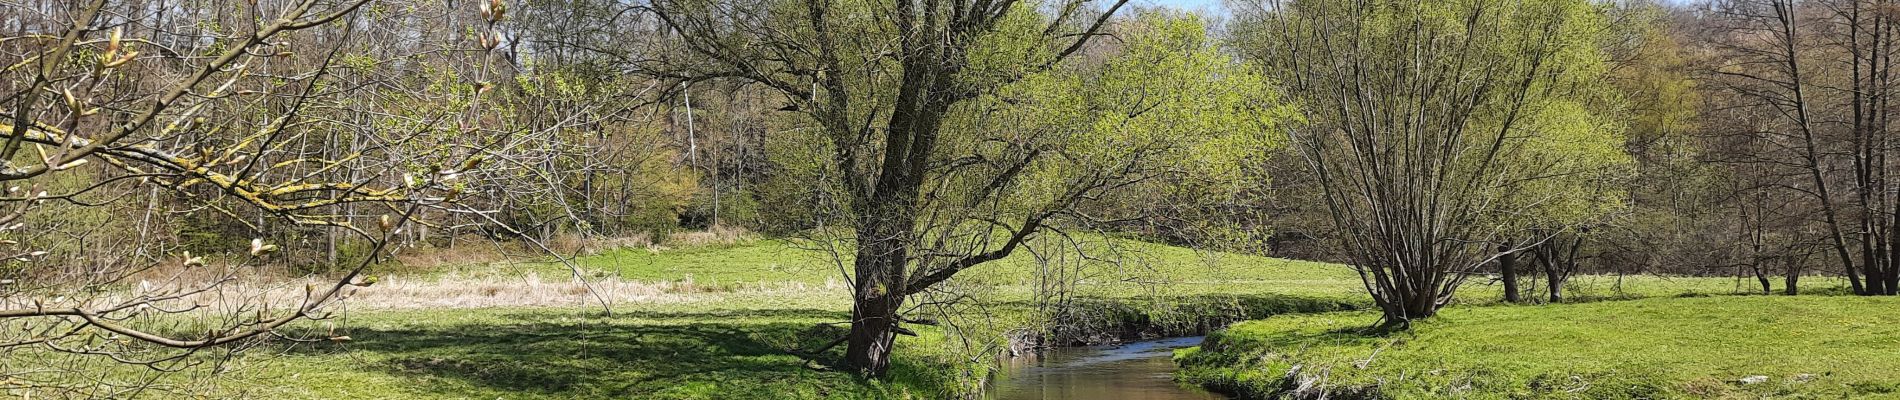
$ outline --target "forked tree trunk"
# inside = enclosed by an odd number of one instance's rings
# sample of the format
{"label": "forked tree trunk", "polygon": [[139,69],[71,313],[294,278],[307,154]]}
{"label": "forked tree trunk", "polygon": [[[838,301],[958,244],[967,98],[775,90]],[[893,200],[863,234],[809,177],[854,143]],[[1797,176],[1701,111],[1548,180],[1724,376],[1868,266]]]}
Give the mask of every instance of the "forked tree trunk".
{"label": "forked tree trunk", "polygon": [[1546,272],[1547,278],[1546,280],[1549,302],[1554,303],[1562,302],[1562,287],[1564,279],[1561,277],[1559,272],[1553,262],[1553,265],[1547,265]]}
{"label": "forked tree trunk", "polygon": [[[1583,235],[1579,234],[1566,244],[1555,237],[1547,239],[1545,243],[1539,244],[1537,248],[1536,259],[1544,271],[1546,278],[1546,285],[1549,302],[1554,303],[1563,302],[1562,291],[1564,285],[1577,268],[1576,259],[1584,239]],[[1587,228],[1582,231],[1587,233]]]}
{"label": "forked tree trunk", "polygon": [[1761,286],[1762,294],[1766,295],[1772,293],[1771,281],[1764,270],[1758,265],[1753,265],[1751,267],[1755,277],[1760,285]]}
{"label": "forked tree trunk", "polygon": [[[1765,215],[1765,197],[1758,194],[1755,198],[1756,207],[1757,211],[1753,217],[1753,232],[1745,232],[1749,238],[1751,249],[1749,265],[1762,288],[1763,295],[1772,294],[1771,282],[1763,265],[1763,251],[1765,231],[1764,219]],[[1741,205],[1740,210],[1745,217],[1749,215],[1747,205]]]}
{"label": "forked tree trunk", "polygon": [[1797,259],[1794,255],[1784,255],[1778,260],[1781,264],[1784,283],[1783,294],[1791,296],[1798,295],[1800,290],[1798,284],[1807,261],[1807,257],[1803,256]]}
{"label": "forked tree trunk", "polygon": [[1439,308],[1437,303],[1438,297],[1435,293],[1435,290],[1420,290],[1413,302],[1410,302],[1406,314],[1408,320],[1414,320],[1428,318],[1434,315]]}

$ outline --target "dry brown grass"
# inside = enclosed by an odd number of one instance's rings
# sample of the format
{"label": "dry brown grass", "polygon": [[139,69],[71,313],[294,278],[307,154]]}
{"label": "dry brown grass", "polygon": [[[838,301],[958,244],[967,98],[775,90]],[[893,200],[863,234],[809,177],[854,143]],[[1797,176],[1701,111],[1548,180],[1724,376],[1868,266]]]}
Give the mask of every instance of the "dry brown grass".
{"label": "dry brown grass", "polygon": [[[612,304],[668,303],[716,300],[730,294],[768,294],[842,290],[844,283],[833,281],[819,286],[792,282],[706,285],[691,280],[648,282],[624,280],[615,277],[591,278],[585,284],[568,276],[544,278],[540,274],[512,275],[489,271],[436,273],[446,266],[494,265],[533,259],[541,255],[527,243],[499,243],[479,237],[457,238],[453,246],[436,248],[404,248],[395,256],[401,266],[378,267],[379,281],[373,285],[346,289],[344,303],[353,309],[380,309],[597,306],[599,301],[589,286]],[[285,309],[299,306],[310,291],[321,291],[336,283],[333,275],[295,276],[286,266],[235,266],[237,260],[208,257],[207,265],[185,267],[181,256],[177,262],[166,261],[132,275],[123,289],[91,293],[83,296],[39,296],[25,295],[0,297],[0,308],[37,307],[92,307],[115,304],[143,297],[168,296],[189,292],[196,293],[154,304],[167,309],[196,308],[195,313],[253,311],[258,307]],[[582,254],[631,247],[662,251],[645,236],[594,239],[564,236],[548,243],[557,251]],[[683,246],[733,244],[752,239],[750,233],[738,228],[717,228],[707,232],[676,233],[665,238],[667,243]],[[214,285],[222,277],[230,280]]]}
{"label": "dry brown grass", "polygon": [[[429,278],[395,276],[383,277],[373,285],[348,287],[342,300],[323,308],[330,311],[345,307],[355,310],[453,309],[507,307],[598,307],[600,302],[590,290],[596,290],[615,307],[645,304],[687,303],[720,301],[736,295],[803,295],[817,292],[842,293],[847,284],[834,280],[819,285],[793,282],[708,286],[688,280],[651,282],[632,281],[615,278],[590,279],[587,285],[568,277],[547,278],[531,273],[520,276],[476,276],[452,274]],[[336,282],[313,276],[288,281],[244,279],[219,285],[203,292],[153,304],[164,309],[193,309],[187,314],[211,317],[229,313],[247,314],[259,308],[285,310],[300,306],[309,291],[322,291]],[[158,296],[201,288],[172,281],[142,281],[122,292],[83,297],[54,297],[36,305],[22,298],[0,298],[0,308],[45,307],[96,307],[114,304],[143,296]]]}
{"label": "dry brown grass", "polygon": [[[644,248],[657,251],[673,247],[691,247],[711,245],[730,245],[756,239],[756,235],[740,227],[718,226],[705,231],[679,232],[673,233],[656,242],[652,236],[646,234],[612,237],[593,237],[576,234],[561,234],[542,242],[550,250],[564,256],[587,256],[613,250],[632,248]],[[395,257],[407,271],[427,271],[443,266],[483,265],[527,259],[545,255],[542,249],[527,243],[495,240],[476,236],[464,236],[453,239],[449,247],[415,247],[401,249]]]}
{"label": "dry brown grass", "polygon": [[[395,256],[405,272],[430,271],[446,266],[460,266],[483,265],[525,260],[546,257],[545,250],[529,243],[513,241],[501,241],[473,235],[466,235],[452,239],[450,247],[411,247],[400,249]],[[643,234],[614,237],[592,237],[575,234],[561,234],[543,242],[547,249],[563,256],[585,256],[625,248],[654,248],[654,243],[649,235]],[[721,237],[734,236],[740,234],[720,234]]]}
{"label": "dry brown grass", "polygon": [[523,258],[535,253],[527,246],[517,243],[497,241],[479,236],[461,236],[451,240],[451,245],[444,247],[413,247],[398,249],[394,258],[407,270],[428,270],[442,266],[487,264]]}
{"label": "dry brown grass", "polygon": [[589,255],[616,249],[651,247],[653,243],[650,236],[646,234],[637,234],[629,236],[613,237],[591,237],[574,234],[561,234],[544,242],[550,250],[565,255]]}
{"label": "dry brown grass", "polygon": [[753,239],[755,235],[741,227],[725,226],[715,226],[705,231],[678,232],[668,235],[663,243],[668,246],[677,247],[689,247],[711,245],[731,245]]}
{"label": "dry brown grass", "polygon": [[569,277],[545,278],[531,273],[523,276],[483,276],[447,275],[434,278],[391,277],[358,291],[347,300],[351,307],[362,309],[385,309],[597,306],[598,301],[589,289],[590,285],[611,303],[617,305],[652,303],[677,303],[715,300],[724,294],[737,293],[760,294],[824,291],[838,292],[844,289],[843,282],[828,282],[821,286],[789,282],[715,287],[699,285],[689,280],[652,282],[631,281],[614,278],[590,279],[588,286]]}

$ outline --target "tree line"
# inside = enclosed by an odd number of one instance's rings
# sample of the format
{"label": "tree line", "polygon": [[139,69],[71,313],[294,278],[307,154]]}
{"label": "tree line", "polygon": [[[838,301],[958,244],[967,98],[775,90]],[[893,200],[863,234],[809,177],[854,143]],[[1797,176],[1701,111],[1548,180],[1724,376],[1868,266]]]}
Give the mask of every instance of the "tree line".
{"label": "tree line", "polygon": [[[1451,1],[1241,0],[1215,16],[1108,0],[649,0],[255,0],[18,0],[0,3],[0,156],[6,189],[0,311],[1,349],[48,348],[96,354],[132,354],[148,344],[192,350],[258,339],[295,320],[326,318],[328,304],[375,282],[374,270],[399,249],[455,246],[471,238],[527,242],[543,250],[560,237],[611,237],[730,226],[820,242],[834,254],[854,304],[842,362],[873,377],[887,371],[895,342],[958,274],[1021,253],[1080,252],[1082,236],[1106,233],[1224,250],[1339,261],[1354,266],[1389,327],[1402,327],[1497,281],[1505,301],[1563,301],[1567,280],[1585,274],[1736,275],[1793,295],[1803,277],[1841,278],[1853,294],[1892,295],[1900,288],[1900,196],[1888,182],[1895,7],[1884,0],[1726,0],[1670,5],[1631,0]],[[261,304],[227,312],[201,333],[138,326],[261,265],[287,266],[333,279],[295,306]],[[124,295],[129,281],[164,282]],[[131,362],[173,363],[175,352]]]}

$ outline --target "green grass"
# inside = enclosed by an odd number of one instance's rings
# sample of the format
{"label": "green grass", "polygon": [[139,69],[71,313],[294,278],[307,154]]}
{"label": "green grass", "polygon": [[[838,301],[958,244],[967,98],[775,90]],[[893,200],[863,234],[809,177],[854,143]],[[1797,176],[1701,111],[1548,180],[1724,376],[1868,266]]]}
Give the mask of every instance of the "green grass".
{"label": "green grass", "polygon": [[[790,351],[814,349],[843,334],[843,325],[826,325],[848,320],[849,313],[840,308],[783,307],[779,304],[824,303],[785,295],[735,297],[713,308],[703,304],[631,307],[609,318],[592,309],[487,309],[387,311],[357,315],[339,332],[351,335],[352,342],[300,344],[283,355],[261,360],[245,380],[227,383],[231,387],[273,388],[253,394],[281,398],[385,398],[444,399],[471,398],[805,399],[938,398],[976,392],[992,365],[1002,331],[1027,325],[1030,313],[1023,307],[1006,304],[991,307],[993,326],[964,326],[975,341],[951,340],[942,327],[914,326],[920,336],[899,338],[891,377],[883,381],[866,380],[847,372],[817,370]],[[1288,297],[1211,297],[1112,301],[1091,307],[1107,317],[1092,329],[1105,333],[1130,326],[1158,336],[1205,331],[1226,315],[1264,317],[1282,313],[1335,311],[1353,305]],[[840,359],[843,348],[835,348],[825,358]],[[289,386],[272,382],[297,382]]]}
{"label": "green grass", "polygon": [[[1733,296],[1672,298],[1535,306],[1454,307],[1406,332],[1383,334],[1365,333],[1377,315],[1366,311],[1277,317],[1237,324],[1210,337],[1203,347],[1178,352],[1185,379],[1257,398],[1285,393],[1307,382],[1326,389],[1336,398],[1576,398],[1581,399],[1664,398],[1900,398],[1900,326],[1900,298]],[[1749,376],[1767,376],[1766,382],[1745,384],[1738,381]]]}
{"label": "green grass", "polygon": [[[1097,265],[1089,268],[1091,288],[1119,297],[1142,295],[1260,294],[1359,300],[1366,299],[1358,275],[1344,265],[1214,252],[1121,239],[1093,239],[1085,245],[1093,253],[1122,259],[1118,265]],[[826,253],[799,247],[786,240],[760,239],[731,244],[656,250],[641,248],[618,249],[573,260],[589,276],[648,281],[690,281],[702,287],[736,286],[790,282],[813,284],[844,283],[838,266]],[[1750,294],[1759,290],[1752,278],[1738,282],[1732,277],[1689,277],[1588,275],[1572,277],[1565,296],[1578,301],[1693,295]],[[957,276],[960,280],[999,287],[1010,296],[1025,297],[1027,286],[1035,284],[1037,265],[1029,252],[1019,252],[1006,259],[973,268]],[[521,274],[532,272],[547,276],[563,276],[569,273],[565,265],[547,262],[446,267],[440,272]],[[1473,277],[1461,292],[1460,301],[1466,304],[1492,304],[1501,300],[1501,286]],[[1810,277],[1802,280],[1803,293],[1838,293],[1845,283],[1836,278]],[[1541,290],[1541,286],[1526,280],[1525,290]],[[1781,281],[1775,277],[1778,292]]]}
{"label": "green grass", "polygon": [[[215,397],[485,399],[499,398],[784,399],[934,398],[974,392],[992,365],[1006,331],[1051,329],[1031,295],[1035,264],[1025,255],[978,267],[958,278],[984,312],[954,315],[951,320],[963,335],[953,336],[943,327],[915,326],[921,337],[900,337],[891,379],[871,382],[848,372],[814,370],[791,350],[814,348],[843,334],[839,323],[848,320],[848,292],[818,284],[809,290],[785,290],[778,282],[819,283],[837,279],[836,266],[816,254],[774,239],[654,252],[643,249],[620,250],[576,260],[594,277],[612,276],[644,281],[693,281],[698,290],[677,300],[618,304],[612,317],[601,316],[598,308],[510,308],[355,311],[340,321],[299,323],[298,329],[328,337],[330,324],[352,341],[265,345],[239,356],[218,379],[175,383],[182,391]],[[1347,269],[1337,265],[1207,253],[1136,242],[1117,242],[1127,263],[1094,266],[1073,301],[1081,312],[1062,315],[1068,331],[1052,332],[1058,341],[1088,341],[1130,336],[1198,334],[1236,320],[1290,313],[1334,311],[1362,306]],[[565,275],[565,266],[548,263],[497,264],[437,269],[433,274]],[[92,370],[130,372],[138,367],[115,366],[103,358],[91,358]],[[25,394],[0,389],[0,396]],[[840,358],[842,347],[826,356]]]}
{"label": "green grass", "polygon": [[[644,281],[689,281],[710,286],[723,284],[794,282],[819,285],[829,280],[838,280],[838,268],[821,252],[800,248],[785,240],[769,239],[749,239],[735,243],[659,249],[636,247],[614,249],[573,259],[574,264],[590,277],[612,277]],[[511,260],[491,263],[424,266],[405,266],[403,272],[421,277],[449,275],[490,275],[517,276],[533,273],[545,276],[565,276],[572,273],[565,264],[544,260]]]}
{"label": "green grass", "polygon": [[[1090,280],[1124,293],[1151,292],[1193,287],[1195,293],[1209,292],[1230,293],[1240,292],[1344,298],[1361,297],[1357,275],[1343,265],[1199,251],[1186,248],[1119,239],[1094,239],[1084,245],[1095,255],[1120,259],[1118,264],[1097,263],[1088,269]],[[839,266],[826,252],[803,248],[787,240],[763,239],[730,244],[660,250],[630,247],[574,259],[575,264],[590,276],[646,281],[690,281],[702,286],[794,282],[812,284],[844,281]],[[1037,264],[1027,250],[1001,260],[976,267],[957,276],[962,281],[1000,286],[1023,286],[1035,283]],[[515,265],[503,264],[447,267],[436,272],[524,274],[531,271],[549,277],[569,274],[567,266],[549,261]],[[1212,284],[1215,290],[1199,290]]]}
{"label": "green grass", "polygon": [[350,331],[354,341],[344,344],[303,345],[267,364],[276,371],[255,377],[262,380],[300,383],[263,393],[278,398],[620,398],[667,399],[772,398],[930,398],[931,394],[956,390],[945,386],[960,381],[940,333],[930,332],[919,338],[903,337],[901,345],[914,351],[899,354],[890,380],[882,382],[865,380],[848,373],[812,369],[790,350],[817,348],[840,332],[817,326],[846,319],[849,314],[834,310],[788,308],[726,309],[717,310],[646,307],[607,317],[586,309],[501,309],[383,312],[356,318]]}
{"label": "green grass", "polygon": [[[823,254],[780,240],[757,240],[732,244],[653,251],[638,248],[612,251],[575,260],[590,276],[649,281],[691,281],[697,286],[729,289],[685,304],[621,304],[622,315],[604,319],[591,309],[521,309],[390,311],[362,313],[351,324],[356,343],[313,345],[269,362],[273,371],[313,383],[268,394],[288,398],[359,398],[394,392],[408,398],[558,398],[603,397],[671,399],[728,398],[939,398],[975,390],[1004,331],[1049,328],[1041,322],[1061,317],[1066,332],[1046,332],[1059,344],[1139,335],[1164,336],[1200,334],[1239,320],[1357,308],[1368,305],[1355,273],[1342,265],[1197,251],[1185,248],[1121,240],[1092,243],[1092,251],[1119,256],[1124,262],[1091,266],[1077,301],[1080,314],[1041,315],[1031,301],[1037,263],[1025,253],[967,271],[958,280],[979,284],[978,299],[988,314],[958,316],[972,341],[950,340],[941,329],[923,329],[921,337],[900,339],[893,378],[883,382],[862,380],[849,373],[814,371],[787,350],[816,347],[840,332],[812,327],[847,320],[849,301],[844,290],[748,292],[747,285],[793,282],[815,284],[840,280],[836,265]],[[1732,292],[1732,281],[1727,279],[1631,277],[1618,281],[1612,277],[1579,277],[1571,289],[1575,298],[1601,298]],[[565,265],[536,262],[515,270],[476,267],[475,272],[565,274]],[[1467,291],[1470,304],[1495,303],[1497,287],[1474,283]]]}
{"label": "green grass", "polygon": [[[821,252],[798,248],[784,240],[756,240],[729,245],[715,245],[654,251],[642,248],[619,249],[576,259],[582,270],[634,280],[659,281],[679,281],[688,280],[703,284],[799,282],[806,283],[823,283],[828,280],[840,280],[837,266]],[[542,264],[537,267],[559,273],[567,272],[564,265]]]}
{"label": "green grass", "polygon": [[[696,285],[732,287],[709,302],[620,305],[621,314],[607,319],[588,309],[528,309],[391,311],[363,313],[352,324],[353,343],[313,345],[271,362],[281,374],[295,375],[314,384],[272,395],[293,398],[357,398],[392,392],[406,398],[815,398],[940,398],[976,390],[1007,330],[1040,329],[1030,287],[1035,279],[1033,258],[1023,254],[971,270],[958,279],[981,286],[976,300],[988,314],[956,317],[967,340],[950,340],[942,328],[921,327],[920,337],[900,337],[892,378],[883,382],[863,380],[850,373],[814,371],[788,350],[814,348],[841,335],[841,328],[813,329],[848,320],[848,294],[843,291],[744,291],[745,285],[795,282],[811,284],[838,280],[837,266],[820,254],[777,239],[660,251],[627,248],[575,260],[589,275],[648,281],[693,281]],[[1352,272],[1340,265],[1210,253],[1132,241],[1114,242],[1125,263],[1090,267],[1090,281],[1075,301],[1085,313],[1064,315],[1067,331],[1057,341],[1096,340],[1120,336],[1200,334],[1236,320],[1282,314],[1333,311],[1363,307]],[[525,271],[558,275],[566,266],[540,262]]]}
{"label": "green grass", "polygon": [[[482,399],[503,398],[627,398],[662,399],[769,398],[794,399],[932,398],[972,392],[990,367],[1005,332],[1026,330],[1046,334],[1056,345],[1124,338],[1200,334],[1240,320],[1361,308],[1368,304],[1355,272],[1341,265],[1216,253],[1124,240],[1090,243],[1098,254],[1117,254],[1123,262],[1089,266],[1069,312],[1057,315],[1038,308],[1033,294],[1038,264],[1025,253],[968,270],[956,279],[982,309],[965,308],[950,318],[962,335],[952,335],[943,327],[918,327],[921,337],[899,339],[893,378],[873,382],[845,372],[814,370],[790,350],[813,348],[842,334],[836,324],[848,319],[849,299],[836,269],[824,255],[778,240],[754,240],[734,244],[664,250],[622,249],[575,260],[589,275],[643,281],[694,282],[675,300],[618,304],[612,317],[601,316],[598,308],[513,308],[356,311],[337,323],[337,332],[355,339],[347,343],[276,344],[250,349],[213,379],[173,380],[180,391],[217,397]],[[1735,293],[1733,279],[1637,277],[1617,278],[1599,276],[1576,278],[1570,297],[1581,300]],[[551,262],[522,262],[437,268],[425,275],[565,276],[567,267]],[[1498,287],[1474,281],[1445,320],[1455,321],[1473,305],[1496,303]],[[140,379],[152,376],[93,356],[81,370]],[[1371,323],[1363,316],[1326,314],[1343,325]],[[327,332],[332,322],[305,322],[298,329]],[[1809,278],[1810,291],[1837,284]],[[781,283],[800,283],[811,289],[789,290]],[[0,396],[24,394],[0,389]],[[22,362],[31,354],[13,353]]]}

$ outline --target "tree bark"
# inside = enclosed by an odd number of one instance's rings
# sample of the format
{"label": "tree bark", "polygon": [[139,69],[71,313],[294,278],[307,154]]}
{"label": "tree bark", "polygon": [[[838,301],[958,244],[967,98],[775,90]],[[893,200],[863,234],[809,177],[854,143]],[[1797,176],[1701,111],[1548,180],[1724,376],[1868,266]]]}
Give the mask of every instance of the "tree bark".
{"label": "tree bark", "polygon": [[890,218],[877,218],[867,222],[858,232],[859,243],[856,250],[853,315],[847,340],[846,361],[866,376],[881,377],[888,371],[899,311],[905,296],[904,281],[909,249],[906,241],[911,220],[905,210],[885,211]]}
{"label": "tree bark", "polygon": [[1762,268],[1758,265],[1750,265],[1754,275],[1761,287],[1762,294],[1766,295],[1772,293],[1771,281]]}
{"label": "tree bark", "polygon": [[[1765,211],[1764,196],[1756,195],[1755,200],[1757,212],[1753,216],[1753,231],[1748,233],[1751,251],[1748,265],[1752,270],[1761,287],[1763,295],[1772,294],[1771,284],[1766,271],[1762,264],[1764,260],[1763,251],[1765,231]],[[1746,220],[1749,212],[1745,204],[1739,208]]]}
{"label": "tree bark", "polygon": [[1562,289],[1563,279],[1561,279],[1559,271],[1555,267],[1556,263],[1546,263],[1546,270],[1547,280],[1546,280],[1549,302],[1554,303],[1558,303],[1562,301]]}
{"label": "tree bark", "polygon": [[950,98],[952,69],[937,62],[941,57],[933,51],[925,51],[921,45],[909,44],[913,58],[905,60],[904,77],[884,140],[885,153],[872,191],[857,205],[865,209],[858,216],[855,289],[852,326],[847,349],[847,361],[869,377],[883,377],[888,370],[899,308],[910,291],[906,275],[927,159],[940,131],[942,119],[954,101]]}
{"label": "tree bark", "polygon": [[1886,264],[1883,276],[1879,278],[1868,278],[1872,280],[1882,280],[1884,284],[1880,293],[1884,295],[1895,295],[1900,292],[1900,199],[1895,199],[1893,213],[1891,217],[1888,232],[1888,243],[1883,253]]}
{"label": "tree bark", "polygon": [[1499,261],[1500,273],[1504,288],[1504,298],[1506,302],[1513,303],[1518,303],[1521,301],[1516,266],[1517,262],[1516,258],[1516,254],[1512,252],[1511,245],[1507,244],[1499,247],[1499,251],[1503,253],[1499,257]]}
{"label": "tree bark", "polygon": [[1862,268],[1863,272],[1866,276],[1865,283],[1865,289],[1861,294],[1868,295],[1882,295],[1887,293],[1885,273],[1878,268],[1876,262],[1862,262]]}
{"label": "tree bark", "polygon": [[1785,275],[1785,286],[1783,291],[1785,295],[1791,296],[1798,295],[1798,288],[1797,284],[1799,279],[1799,273],[1791,272]]}
{"label": "tree bark", "polygon": [[854,300],[853,319],[847,341],[846,361],[864,375],[874,377],[885,376],[890,366],[890,357],[894,343],[894,331],[897,311],[903,300],[902,295],[883,295],[874,297],[864,297]]}

